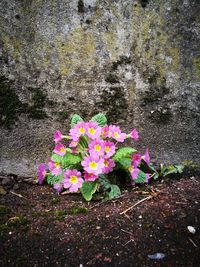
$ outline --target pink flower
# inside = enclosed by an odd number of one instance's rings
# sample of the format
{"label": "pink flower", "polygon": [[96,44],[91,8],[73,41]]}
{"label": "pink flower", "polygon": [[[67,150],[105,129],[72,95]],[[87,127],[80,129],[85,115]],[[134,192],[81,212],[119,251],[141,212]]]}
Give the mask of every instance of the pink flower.
{"label": "pink flower", "polygon": [[137,141],[139,139],[139,135],[137,130],[135,129],[133,129],[130,134],[130,136],[133,140]]}
{"label": "pink flower", "polygon": [[55,183],[53,187],[53,188],[59,193],[63,191],[63,184],[61,183]]}
{"label": "pink flower", "polygon": [[73,141],[77,142],[79,140],[80,136],[82,136],[86,134],[87,128],[87,123],[83,122],[81,122],[77,123],[70,131],[70,134],[69,134],[72,138]]}
{"label": "pink flower", "polygon": [[62,173],[61,164],[59,163],[53,162],[51,159],[48,163],[49,169],[53,175],[58,175]]}
{"label": "pink flower", "polygon": [[60,131],[58,129],[54,134],[54,140],[56,143],[62,140],[62,136],[63,137]]}
{"label": "pink flower", "polygon": [[41,185],[44,181],[47,174],[46,167],[47,166],[43,163],[39,165],[37,173],[38,181],[39,184]]}
{"label": "pink flower", "polygon": [[71,141],[69,145],[69,147],[73,148],[77,147],[78,144],[79,143],[75,141]]}
{"label": "pink flower", "polygon": [[135,168],[136,167],[140,164],[142,157],[140,154],[133,154],[132,157],[132,164]]}
{"label": "pink flower", "polygon": [[90,156],[85,157],[83,161],[81,163],[84,168],[84,169],[87,173],[91,173],[97,176],[102,173],[104,166],[104,159],[100,158],[99,157],[99,156],[95,154],[91,154]]}
{"label": "pink flower", "polygon": [[108,158],[112,156],[113,155],[114,155],[116,148],[114,143],[109,141],[105,141],[104,144],[105,159],[106,158]]}
{"label": "pink flower", "polygon": [[147,164],[151,163],[150,162],[150,158],[148,150],[148,148],[147,148],[144,155],[141,157],[146,163]]}
{"label": "pink flower", "polygon": [[61,156],[64,156],[66,152],[66,149],[63,144],[59,143],[60,144],[56,144],[55,149],[52,151],[55,152],[57,154]]}
{"label": "pink flower", "polygon": [[151,177],[149,173],[146,173],[146,183],[148,183]]}
{"label": "pink flower", "polygon": [[94,181],[99,178],[97,177],[99,176],[92,174],[94,173],[88,173],[86,171],[84,175],[85,181]]}
{"label": "pink flower", "polygon": [[100,128],[96,122],[88,122],[87,125],[87,133],[88,137],[89,137],[94,140],[95,139],[99,138],[101,134],[101,126]]}
{"label": "pink flower", "polygon": [[136,180],[138,175],[140,171],[139,169],[134,167],[135,166],[131,166],[129,169],[131,176],[134,180]]}
{"label": "pink flower", "polygon": [[67,170],[64,174],[64,178],[63,183],[64,188],[69,188],[69,191],[72,192],[77,192],[79,188],[81,188],[84,181],[83,180],[81,177],[81,173],[75,169],[71,170]]}
{"label": "pink flower", "polygon": [[108,125],[105,125],[101,130],[101,134],[103,138],[109,138],[113,135],[112,134],[110,130]]}
{"label": "pink flower", "polygon": [[125,138],[126,140],[127,135],[124,133],[122,133],[119,127],[114,125],[110,125],[112,126],[109,126],[109,130],[110,130],[112,134],[112,138],[113,138],[118,142],[124,142]]}
{"label": "pink flower", "polygon": [[104,167],[103,172],[107,174],[108,173],[112,171],[115,166],[115,162],[111,159],[105,159],[104,162]]}
{"label": "pink flower", "polygon": [[94,140],[90,142],[89,147],[89,152],[90,154],[95,153],[100,156],[104,154],[104,141],[99,139],[100,140]]}

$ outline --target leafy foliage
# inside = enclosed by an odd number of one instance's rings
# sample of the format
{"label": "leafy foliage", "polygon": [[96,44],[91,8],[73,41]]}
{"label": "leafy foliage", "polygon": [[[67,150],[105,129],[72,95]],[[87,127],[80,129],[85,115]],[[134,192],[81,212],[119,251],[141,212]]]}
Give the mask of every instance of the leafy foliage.
{"label": "leafy foliage", "polygon": [[119,161],[122,160],[124,158],[130,157],[132,153],[136,152],[137,150],[131,147],[122,147],[124,148],[119,148],[115,154],[112,159],[117,162],[121,162]]}
{"label": "leafy foliage", "polygon": [[75,155],[70,153],[66,153],[65,156],[62,157],[61,162],[64,169],[68,168],[68,167],[70,168],[75,165],[76,165],[81,162],[81,157],[79,155]]}
{"label": "leafy foliage", "polygon": [[182,165],[175,165],[165,166],[161,165],[160,174],[164,177],[170,174],[174,174],[181,173],[183,172],[184,166]]}
{"label": "leafy foliage", "polygon": [[82,195],[86,201],[90,201],[91,200],[94,193],[96,192],[97,188],[98,185],[96,181],[92,182],[84,182],[81,188],[81,191]]}
{"label": "leafy foliage", "polygon": [[78,114],[74,114],[72,117],[70,125],[72,129],[78,122],[82,122],[83,120]]}
{"label": "leafy foliage", "polygon": [[116,185],[112,184],[111,183],[110,188],[111,189],[108,195],[109,197],[109,199],[113,199],[119,197],[121,195],[121,191],[119,187]]}
{"label": "leafy foliage", "polygon": [[47,177],[47,183],[51,185],[54,185],[55,183],[59,183],[63,181],[64,178],[62,174],[55,176],[54,176],[51,174],[50,173]]}
{"label": "leafy foliage", "polygon": [[145,183],[146,181],[146,175],[143,171],[139,171],[141,172],[139,173],[137,179],[135,181],[136,185],[138,182],[140,184],[141,183]]}
{"label": "leafy foliage", "polygon": [[102,127],[106,125],[107,123],[107,119],[105,115],[101,113],[98,114],[92,117],[91,121],[99,123],[97,124]]}

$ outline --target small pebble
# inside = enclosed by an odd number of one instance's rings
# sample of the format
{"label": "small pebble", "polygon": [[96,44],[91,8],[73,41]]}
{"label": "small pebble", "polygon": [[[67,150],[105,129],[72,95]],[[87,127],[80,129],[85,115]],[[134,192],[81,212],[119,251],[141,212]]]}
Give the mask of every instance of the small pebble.
{"label": "small pebble", "polygon": [[148,255],[149,260],[150,259],[157,260],[163,259],[165,256],[165,254],[163,253],[154,253],[156,254]]}
{"label": "small pebble", "polygon": [[197,233],[196,232],[196,229],[192,226],[187,226],[188,231],[193,234]]}

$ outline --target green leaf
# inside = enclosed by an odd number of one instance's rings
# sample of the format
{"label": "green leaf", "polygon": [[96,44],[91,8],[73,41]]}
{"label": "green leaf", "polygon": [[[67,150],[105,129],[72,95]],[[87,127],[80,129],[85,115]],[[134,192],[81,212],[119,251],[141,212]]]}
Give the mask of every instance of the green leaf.
{"label": "green leaf", "polygon": [[129,147],[122,147],[124,148],[119,148],[115,154],[112,159],[117,162],[119,162],[122,158],[126,158],[131,156],[131,154],[137,151],[136,149]]}
{"label": "green leaf", "polygon": [[61,163],[61,162],[63,158],[64,157],[57,154],[52,154],[51,159],[52,161],[57,163]]}
{"label": "green leaf", "polygon": [[79,155],[75,155],[70,153],[66,153],[65,156],[62,157],[61,161],[63,168],[65,168],[70,167],[70,168],[74,165],[76,165],[80,163],[81,161],[81,157]]}
{"label": "green leaf", "polygon": [[72,117],[70,125],[72,129],[78,122],[82,122],[83,120],[78,114],[74,114]]}
{"label": "green leaf", "polygon": [[135,179],[135,183],[145,183],[146,181],[146,174],[144,172],[140,171],[138,175],[136,181]]}
{"label": "green leaf", "polygon": [[96,181],[92,182],[84,182],[81,188],[81,190],[80,190],[83,196],[86,201],[90,201],[92,199],[92,195],[96,192],[97,188],[97,184],[98,185]]}
{"label": "green leaf", "polygon": [[174,174],[181,173],[183,172],[184,166],[182,165],[175,165],[165,166],[161,165],[161,176],[165,177],[166,176],[170,174]]}
{"label": "green leaf", "polygon": [[82,148],[87,148],[88,146],[88,141],[89,141],[87,137],[88,136],[81,136],[79,140],[79,143]]}
{"label": "green leaf", "polygon": [[105,174],[100,174],[99,176],[99,180],[101,187],[102,185],[103,191],[108,191],[106,190],[110,189],[111,185],[109,181],[106,177]]}
{"label": "green leaf", "polygon": [[107,123],[107,119],[105,115],[101,113],[98,114],[92,117],[91,121],[99,123],[97,124],[102,127],[106,125]]}
{"label": "green leaf", "polygon": [[62,174],[55,176],[54,176],[51,174],[50,173],[47,177],[47,183],[51,185],[54,185],[55,183],[59,183],[63,181],[64,178]]}
{"label": "green leaf", "polygon": [[117,162],[126,170],[128,170],[130,168],[131,164],[131,158],[122,158]]}
{"label": "green leaf", "polygon": [[121,191],[119,187],[116,185],[111,184],[111,186],[110,184],[111,190],[108,195],[109,197],[109,199],[113,199],[119,197],[121,195]]}

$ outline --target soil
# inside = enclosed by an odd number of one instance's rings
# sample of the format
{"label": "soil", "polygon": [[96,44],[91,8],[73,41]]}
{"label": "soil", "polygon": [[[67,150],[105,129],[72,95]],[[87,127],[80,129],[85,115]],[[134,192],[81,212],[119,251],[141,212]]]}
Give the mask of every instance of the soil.
{"label": "soil", "polygon": [[[105,202],[99,201],[86,202],[77,194],[59,195],[48,185],[41,186],[24,183],[20,183],[16,190],[12,189],[0,197],[0,266],[74,266],[78,267],[87,266],[157,266],[171,267],[194,266],[200,266],[200,180],[197,176],[175,180],[166,180],[162,182],[156,182],[149,186],[137,187],[123,193],[121,197],[115,200]],[[165,257],[158,260],[152,260],[148,256],[156,253],[163,253]],[[124,213],[119,214],[148,196],[150,197]],[[193,234],[188,231],[187,226],[193,226],[197,232]]]}

